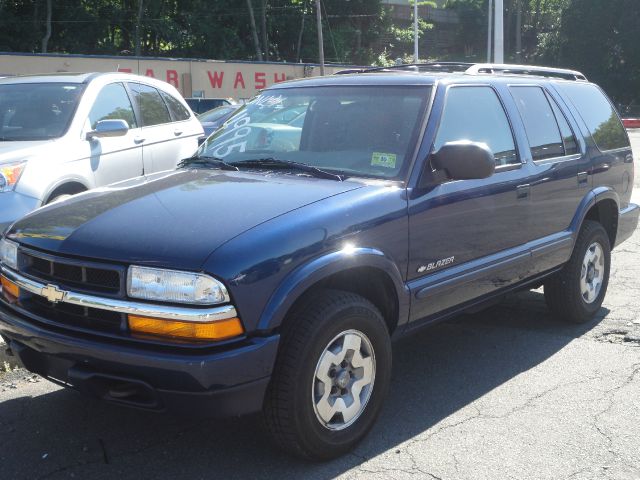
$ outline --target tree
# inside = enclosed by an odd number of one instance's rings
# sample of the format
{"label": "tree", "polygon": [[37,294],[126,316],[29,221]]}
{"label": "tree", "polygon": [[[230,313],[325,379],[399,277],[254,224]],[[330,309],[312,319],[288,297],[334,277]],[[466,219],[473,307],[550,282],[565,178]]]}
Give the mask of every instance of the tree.
{"label": "tree", "polygon": [[259,41],[258,38],[255,20],[254,12],[251,0],[246,0],[249,14],[252,36],[257,57],[260,62],[263,59]]}
{"label": "tree", "polygon": [[47,53],[48,45],[51,36],[52,30],[52,0],[46,0],[46,33],[42,41],[42,46],[41,53]]}
{"label": "tree", "polygon": [[584,72],[589,78],[600,85],[620,104],[640,103],[640,52],[638,48],[638,25],[640,25],[640,3],[636,0],[610,0],[606,3],[599,0],[573,0],[562,12],[561,24],[559,29],[557,47],[547,56],[554,64],[574,68]]}

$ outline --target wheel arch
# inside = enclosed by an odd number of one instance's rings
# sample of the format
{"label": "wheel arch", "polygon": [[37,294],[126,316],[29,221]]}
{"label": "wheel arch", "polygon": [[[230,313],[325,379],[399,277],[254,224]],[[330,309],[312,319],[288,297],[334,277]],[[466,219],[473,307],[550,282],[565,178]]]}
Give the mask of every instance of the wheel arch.
{"label": "wheel arch", "polygon": [[409,309],[409,291],[405,285],[397,265],[379,250],[370,248],[353,248],[329,253],[299,267],[290,273],[271,296],[260,317],[257,328],[261,331],[270,331],[280,327],[289,311],[306,295],[318,288],[336,288],[360,294],[379,308],[383,315],[391,333],[399,326],[407,321]]}
{"label": "wheel arch", "polygon": [[574,218],[571,227],[577,239],[577,234],[580,230],[585,220],[593,220],[599,222],[604,228],[607,233],[612,250],[616,240],[618,224],[620,199],[618,195],[612,188],[603,186],[590,191],[583,199]]}
{"label": "wheel arch", "polygon": [[52,199],[61,194],[76,194],[90,189],[90,188],[83,179],[77,178],[67,178],[57,182],[51,186],[49,188],[43,199],[43,206],[52,200]]}

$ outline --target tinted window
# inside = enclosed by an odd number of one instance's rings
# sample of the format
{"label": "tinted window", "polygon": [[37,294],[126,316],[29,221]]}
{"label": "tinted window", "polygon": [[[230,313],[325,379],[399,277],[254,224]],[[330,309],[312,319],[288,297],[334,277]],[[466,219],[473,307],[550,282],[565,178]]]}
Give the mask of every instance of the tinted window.
{"label": "tinted window", "polygon": [[201,122],[214,122],[226,116],[235,111],[235,107],[222,106],[206,112],[199,115],[198,118]]}
{"label": "tinted window", "polygon": [[512,87],[511,91],[523,120],[530,146],[533,160],[538,160],[563,156],[564,148],[557,122],[550,105],[541,87]]}
{"label": "tinted window", "polygon": [[0,85],[0,141],[23,140],[43,140],[62,136],[67,129],[83,91],[83,86],[76,84],[50,83],[52,84],[18,83]]}
{"label": "tinted window", "polygon": [[518,164],[519,162],[511,129],[504,110],[494,90],[488,87],[456,87],[449,89],[437,136],[434,145],[437,151],[444,143],[463,140],[486,143],[493,152],[497,165]]}
{"label": "tinted window", "polygon": [[125,120],[128,124],[130,128],[136,128],[137,124],[132,106],[124,86],[120,83],[115,83],[106,86],[100,91],[94,104],[90,112],[89,117],[91,128],[95,130],[98,121],[110,119],[118,119]]}
{"label": "tinted window", "polygon": [[628,147],[629,143],[625,130],[611,104],[601,91],[593,85],[581,83],[563,83],[558,85],[567,95],[578,111],[589,129],[598,148],[602,151]]}
{"label": "tinted window", "polygon": [[161,91],[161,95],[169,109],[174,120],[175,121],[181,121],[186,120],[190,118],[190,112],[183,106],[181,102],[169,94],[165,92]]}
{"label": "tinted window", "polygon": [[149,126],[171,122],[171,118],[168,110],[158,91],[154,88],[146,85],[138,84],[130,84],[135,99],[139,107],[142,119],[143,126]]}
{"label": "tinted window", "polygon": [[560,110],[555,101],[552,97],[547,96],[553,110],[560,129],[563,140],[565,155],[571,155],[579,152],[577,141],[564,115]]}

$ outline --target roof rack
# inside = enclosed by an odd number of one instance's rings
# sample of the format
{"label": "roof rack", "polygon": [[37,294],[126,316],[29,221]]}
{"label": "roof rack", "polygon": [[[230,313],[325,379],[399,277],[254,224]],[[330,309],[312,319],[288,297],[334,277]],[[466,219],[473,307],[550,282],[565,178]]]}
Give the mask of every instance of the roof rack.
{"label": "roof rack", "polygon": [[527,65],[503,64],[480,63],[474,64],[467,69],[465,73],[470,75],[493,74],[518,75],[525,75],[558,78],[568,80],[583,81],[587,81],[586,76],[578,71],[566,69]]}
{"label": "roof rack", "polygon": [[430,62],[428,63],[417,63],[397,65],[382,67],[367,67],[347,69],[335,72],[336,75],[342,74],[367,73],[395,71],[402,70],[418,72],[439,72],[452,73],[459,72],[463,73],[468,69],[474,65],[474,63],[462,62]]}
{"label": "roof rack", "polygon": [[572,70],[538,66],[524,65],[482,63],[455,62],[431,62],[427,63],[420,63],[397,65],[382,67],[367,67],[347,69],[336,72],[336,75],[343,74],[386,72],[403,70],[403,71],[449,73],[461,73],[469,75],[495,74],[508,75],[519,75],[544,77],[578,81],[587,81],[586,76],[580,72]]}

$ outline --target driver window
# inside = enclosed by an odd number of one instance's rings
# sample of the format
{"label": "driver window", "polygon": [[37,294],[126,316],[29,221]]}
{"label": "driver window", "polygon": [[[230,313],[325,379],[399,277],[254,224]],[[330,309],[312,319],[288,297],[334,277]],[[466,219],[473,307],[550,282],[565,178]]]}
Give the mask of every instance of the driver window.
{"label": "driver window", "polygon": [[464,140],[486,143],[493,152],[497,166],[520,164],[516,151],[513,135],[504,109],[495,92],[492,88],[483,86],[473,87],[451,87],[448,92],[437,136],[434,145],[434,151],[438,150],[444,143]]}
{"label": "driver window", "polygon": [[128,124],[130,128],[137,128],[137,124],[132,106],[124,86],[120,83],[114,83],[106,86],[101,90],[90,112],[89,117],[91,128],[95,130],[98,121],[105,120],[125,120]]}

